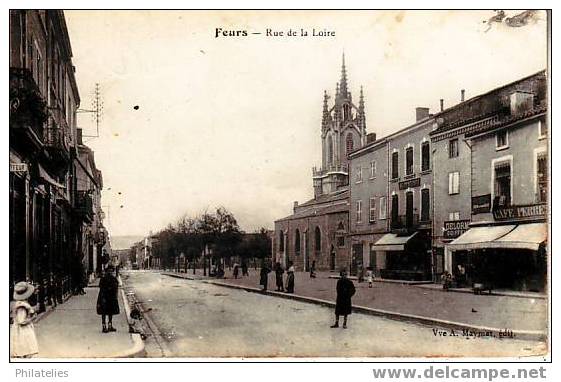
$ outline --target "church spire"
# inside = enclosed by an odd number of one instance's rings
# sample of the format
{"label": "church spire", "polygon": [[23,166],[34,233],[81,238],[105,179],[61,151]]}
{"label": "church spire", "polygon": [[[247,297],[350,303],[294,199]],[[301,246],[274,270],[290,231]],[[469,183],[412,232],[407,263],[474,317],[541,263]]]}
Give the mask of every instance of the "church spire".
{"label": "church spire", "polygon": [[322,129],[324,129],[327,127],[329,120],[329,116],[328,101],[329,97],[326,90],[324,90],[323,110],[322,121]]}
{"label": "church spire", "polygon": [[358,116],[361,129],[365,132],[366,128],[365,107],[364,100],[363,88],[361,84],[360,90],[360,94],[358,110]]}
{"label": "church spire", "polygon": [[343,98],[347,98],[348,96],[347,81],[347,77],[345,63],[345,56],[343,52],[342,59],[341,77],[340,84],[340,94]]}

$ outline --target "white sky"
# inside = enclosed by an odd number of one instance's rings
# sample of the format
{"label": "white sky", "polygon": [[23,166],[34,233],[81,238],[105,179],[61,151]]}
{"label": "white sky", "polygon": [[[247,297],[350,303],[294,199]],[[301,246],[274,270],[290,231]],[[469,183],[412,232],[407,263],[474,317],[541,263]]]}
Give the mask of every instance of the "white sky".
{"label": "white sky", "polygon": [[[191,215],[222,205],[234,213],[243,229],[250,231],[262,226],[272,228],[274,220],[290,214],[294,199],[302,202],[312,197],[311,167],[321,163],[320,132],[323,89],[333,95],[340,74],[341,52],[345,52],[349,84],[356,102],[360,85],[364,86],[368,132],[375,132],[380,137],[413,123],[415,106],[426,106],[437,112],[440,98],[444,98],[446,107],[458,103],[462,87],[468,98],[546,68],[546,18],[521,28],[511,28],[496,24],[488,33],[482,21],[493,15],[492,11],[359,11],[207,12],[199,11],[65,11],[83,108],[90,108],[91,93],[97,81],[101,84],[104,101],[104,116],[100,129],[100,137],[86,142],[95,152],[96,162],[104,177],[103,205],[110,218],[106,223],[112,235],[143,234],[159,229],[186,213]],[[260,35],[232,38],[214,38],[216,27],[262,32],[267,28],[278,30],[313,28],[334,30],[337,37],[267,37]],[[90,117],[82,114],[79,123],[87,135],[96,132]]]}

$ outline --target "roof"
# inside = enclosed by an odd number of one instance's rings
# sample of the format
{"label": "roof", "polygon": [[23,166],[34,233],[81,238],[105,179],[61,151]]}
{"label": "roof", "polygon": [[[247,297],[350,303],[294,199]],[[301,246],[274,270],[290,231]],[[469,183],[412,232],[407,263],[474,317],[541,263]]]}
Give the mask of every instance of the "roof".
{"label": "roof", "polygon": [[545,69],[533,74],[491,90],[485,93],[476,96],[438,113],[433,116],[437,121],[439,126],[430,135],[436,135],[479,120],[497,115],[504,115],[509,113],[509,96],[513,91],[532,92],[536,97],[536,105],[540,105],[546,100],[547,86]]}
{"label": "roof", "polygon": [[293,214],[277,220],[277,221],[281,221],[299,219],[309,217],[318,216],[343,212],[348,212],[349,208],[348,204],[349,190],[347,189],[335,194],[322,195],[315,199],[313,199],[297,207],[297,211]]}

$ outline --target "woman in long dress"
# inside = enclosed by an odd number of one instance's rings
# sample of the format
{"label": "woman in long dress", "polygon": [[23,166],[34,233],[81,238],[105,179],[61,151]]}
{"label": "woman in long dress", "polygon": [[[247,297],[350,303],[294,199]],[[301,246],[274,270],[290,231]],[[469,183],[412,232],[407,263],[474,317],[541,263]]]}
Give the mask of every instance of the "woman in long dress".
{"label": "woman in long dress", "polygon": [[287,287],[286,289],[287,293],[294,293],[294,287],[295,269],[291,262],[290,264],[289,262],[289,267],[287,271]]}
{"label": "woman in long dress", "polygon": [[38,353],[38,345],[32,320],[35,313],[33,307],[26,301],[34,293],[34,286],[28,283],[24,281],[17,283],[14,287],[14,292],[13,297],[14,301],[12,310],[13,318],[13,323],[10,332],[10,357],[28,358],[32,357]]}
{"label": "woman in long dress", "polygon": [[[120,312],[118,300],[118,289],[119,285],[114,273],[115,272],[114,267],[110,266],[106,268],[105,272],[100,281],[99,286],[99,291],[96,308],[97,312],[102,318],[102,332],[104,333],[117,331],[113,326],[112,320],[113,316],[119,314]],[[106,316],[108,320],[108,326],[106,326]]]}

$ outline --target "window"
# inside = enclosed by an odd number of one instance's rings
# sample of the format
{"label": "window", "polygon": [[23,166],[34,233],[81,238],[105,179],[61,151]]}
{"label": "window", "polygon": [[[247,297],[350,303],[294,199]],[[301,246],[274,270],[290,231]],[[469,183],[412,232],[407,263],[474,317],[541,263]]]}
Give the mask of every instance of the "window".
{"label": "window", "polygon": [[414,222],[414,216],[413,212],[414,206],[414,199],[413,193],[412,191],[408,191],[407,193],[406,191],[406,227],[412,227]]}
{"label": "window", "polygon": [[393,194],[392,197],[391,214],[392,224],[396,224],[398,222],[399,214],[399,201],[398,196],[397,194]]}
{"label": "window", "polygon": [[504,161],[495,164],[494,171],[495,175],[494,196],[494,201],[493,206],[509,206],[511,203],[511,166],[509,161]]}
{"label": "window", "polygon": [[375,222],[376,218],[376,198],[372,197],[369,201],[369,222]]}
{"label": "window", "polygon": [[356,167],[356,183],[358,183],[362,182],[362,170],[361,166],[357,166],[359,167]]}
{"label": "window", "polygon": [[421,146],[421,171],[428,171],[430,168],[430,146],[429,142],[423,142]]}
{"label": "window", "polygon": [[546,123],[540,120],[538,123],[539,135],[539,139],[542,139],[546,137],[547,135],[547,127]]}
{"label": "window", "polygon": [[456,221],[460,220],[460,215],[459,211],[455,211],[457,212],[453,212],[449,213],[449,221]]}
{"label": "window", "polygon": [[344,247],[345,245],[345,237],[343,236],[337,236],[337,245],[340,247]]}
{"label": "window", "polygon": [[459,146],[458,139],[453,139],[449,141],[449,158],[453,158],[458,157],[459,153]]}
{"label": "window", "polygon": [[350,133],[348,133],[346,137],[346,151],[347,155],[352,151],[354,147],[354,143],[352,134]]}
{"label": "window", "polygon": [[362,221],[362,201],[360,200],[359,199],[356,203],[356,221],[357,223],[361,223]]}
{"label": "window", "polygon": [[344,104],[343,107],[343,118],[345,121],[351,119],[351,109],[349,105],[348,104]]}
{"label": "window", "polygon": [[397,179],[399,176],[399,155],[397,151],[392,153],[392,179]]}
{"label": "window", "polygon": [[295,243],[294,247],[295,251],[295,255],[298,256],[300,253],[300,233],[298,229],[297,229],[295,233]]}
{"label": "window", "polygon": [[328,144],[327,151],[327,158],[328,166],[330,166],[332,165],[334,161],[333,154],[333,141],[331,136],[329,136],[328,139],[327,146]]}
{"label": "window", "polygon": [[548,163],[547,162],[547,155],[544,153],[539,153],[537,159],[537,203],[543,203],[547,202],[547,188],[548,184],[547,167]]}
{"label": "window", "polygon": [[316,226],[315,231],[315,249],[317,252],[321,251],[321,233],[319,227]]}
{"label": "window", "polygon": [[376,161],[372,161],[370,164],[370,178],[372,179],[376,177]]}
{"label": "window", "polygon": [[406,175],[412,175],[413,173],[413,151],[413,147],[408,147],[406,150]]}
{"label": "window", "polygon": [[503,130],[496,133],[496,149],[503,149],[508,148],[508,134],[507,130]]}
{"label": "window", "polygon": [[279,252],[284,252],[284,234],[282,230],[279,233]]}
{"label": "window", "polygon": [[459,172],[451,172],[453,173],[449,173],[449,193],[450,195],[459,193]]}
{"label": "window", "polygon": [[422,189],[421,192],[421,221],[429,221],[430,219],[430,193],[429,189]]}
{"label": "window", "polygon": [[380,220],[385,220],[387,217],[387,208],[386,197],[380,197],[379,202],[380,205],[379,210],[379,216]]}

